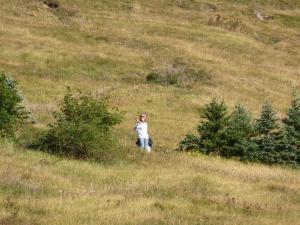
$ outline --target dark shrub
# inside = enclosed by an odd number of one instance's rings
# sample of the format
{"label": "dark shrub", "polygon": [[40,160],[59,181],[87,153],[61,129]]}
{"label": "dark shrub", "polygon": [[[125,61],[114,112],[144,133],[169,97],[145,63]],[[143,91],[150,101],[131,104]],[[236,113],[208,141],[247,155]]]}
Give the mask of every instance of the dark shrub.
{"label": "dark shrub", "polygon": [[160,81],[159,80],[159,76],[160,78],[159,74],[152,72],[153,73],[149,73],[146,77],[147,82],[159,83]]}
{"label": "dark shrub", "polygon": [[58,9],[60,5],[58,1],[56,0],[43,0],[43,3],[49,7],[49,8],[54,9]]}
{"label": "dark shrub", "polygon": [[78,159],[90,159],[98,161],[106,161],[115,158],[120,152],[117,139],[113,135],[112,130],[113,126],[121,122],[122,116],[120,112],[117,109],[109,110],[106,99],[98,100],[89,94],[85,95],[81,93],[77,96],[73,95],[68,88],[59,112],[55,112],[54,115],[56,122],[49,125],[50,129],[46,133],[41,140],[41,148],[51,153],[60,155],[64,155]]}
{"label": "dark shrub", "polygon": [[179,63],[178,61],[178,64],[174,65],[173,64],[167,65],[165,69],[163,71],[159,72],[152,72],[147,75],[146,78],[147,83],[152,83],[159,84],[163,86],[167,86],[171,85],[175,86],[181,86],[185,87],[186,86],[190,87],[196,83],[197,82],[208,83],[212,78],[210,72],[202,68],[197,70],[193,68],[189,68],[183,63]]}
{"label": "dark shrub", "polygon": [[178,74],[167,73],[165,74],[151,73],[146,76],[147,83],[154,83],[159,84],[165,86],[173,85],[177,85],[178,83],[178,79],[180,75]]}
{"label": "dark shrub", "polygon": [[29,113],[25,109],[21,104],[23,99],[18,92],[17,87],[17,82],[12,79],[2,72],[0,75],[0,136],[5,137],[3,136],[10,137],[14,136],[16,131],[21,124],[25,122],[28,118]]}

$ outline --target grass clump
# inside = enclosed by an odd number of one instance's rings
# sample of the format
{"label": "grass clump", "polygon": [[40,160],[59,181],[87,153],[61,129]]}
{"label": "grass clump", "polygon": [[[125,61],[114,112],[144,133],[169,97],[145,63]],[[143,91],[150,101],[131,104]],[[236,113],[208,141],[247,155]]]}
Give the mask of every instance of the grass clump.
{"label": "grass clump", "polygon": [[184,65],[167,65],[163,72],[152,72],[147,75],[146,78],[147,83],[152,83],[159,84],[163,86],[177,86],[184,87],[188,86],[189,87],[193,85],[194,83],[199,82],[205,83],[207,84],[212,78],[210,72],[202,68],[200,69],[196,69],[187,67]]}
{"label": "grass clump", "polygon": [[295,16],[279,14],[275,16],[275,20],[276,19],[281,23],[286,26],[291,27],[296,27],[294,28],[298,27],[299,29],[300,25],[300,18],[299,16]]}
{"label": "grass clump", "polygon": [[58,1],[56,0],[43,0],[43,3],[49,7],[49,8],[56,9],[60,7],[60,5]]}
{"label": "grass clump", "polygon": [[205,2],[200,2],[192,0],[179,0],[177,1],[176,2],[177,6],[183,9],[196,11],[209,12],[213,12],[217,11],[217,6],[211,3]]}
{"label": "grass clump", "polygon": [[107,99],[97,99],[90,94],[85,95],[81,93],[77,95],[72,94],[71,90],[68,88],[59,112],[54,112],[55,122],[49,125],[50,128],[40,140],[40,148],[54,154],[63,155],[78,159],[88,159],[98,161],[109,161],[114,159],[120,155],[120,149],[112,131],[113,126],[120,123],[122,119],[122,116],[118,109],[108,110]]}

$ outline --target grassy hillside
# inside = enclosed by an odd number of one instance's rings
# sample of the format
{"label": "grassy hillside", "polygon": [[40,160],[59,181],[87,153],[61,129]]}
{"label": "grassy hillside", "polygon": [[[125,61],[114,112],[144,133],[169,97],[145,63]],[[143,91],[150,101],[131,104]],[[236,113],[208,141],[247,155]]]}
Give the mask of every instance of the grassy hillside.
{"label": "grassy hillside", "polygon": [[[42,127],[52,118],[50,112],[56,108],[57,100],[62,97],[67,85],[96,93],[110,95],[113,104],[128,112],[126,118],[120,129],[126,143],[134,138],[128,132],[139,111],[148,111],[154,138],[160,145],[173,148],[182,137],[198,120],[197,114],[198,108],[206,103],[211,97],[216,96],[223,98],[231,105],[241,101],[253,112],[257,113],[264,100],[270,100],[280,112],[284,112],[289,102],[292,84],[299,85],[300,36],[300,15],[299,2],[295,0],[258,1],[256,6],[264,15],[274,18],[269,20],[261,21],[255,17],[251,1],[210,1],[210,5],[203,1],[180,0],[150,1],[106,1],[60,0],[58,9],[50,8],[39,0],[3,0],[0,9],[0,69],[9,73],[19,81],[27,103]],[[155,71],[162,73],[173,68],[178,69],[183,67],[206,71],[209,76],[182,88],[146,84],[145,78],[148,73]],[[219,15],[220,19],[219,23],[214,22]],[[212,3],[216,10],[212,12]]]}
{"label": "grassy hillside", "polygon": [[[62,98],[67,86],[101,95],[110,95],[110,104],[126,112],[124,122],[116,129],[122,145],[132,153],[132,159],[113,165],[101,165],[61,159],[44,154],[17,148],[7,143],[0,143],[0,224],[201,224],[299,224],[300,199],[298,170],[243,164],[211,157],[193,156],[172,151],[187,132],[195,127],[199,120],[199,109],[214,96],[222,98],[231,106],[238,102],[245,104],[254,114],[258,113],[263,102],[267,100],[271,101],[282,117],[289,103],[292,85],[300,86],[300,4],[298,0],[257,0],[255,5],[251,0],[213,0],[209,1],[195,0],[57,0],[58,4],[44,4],[42,0],[0,0],[0,70],[8,73],[18,81],[27,106],[37,121],[36,128],[44,128],[52,120],[51,113]],[[134,148],[135,135],[131,128],[140,111],[148,112],[150,133],[155,143],[154,153],[149,156],[139,155]],[[196,82],[187,75],[186,83],[175,86],[165,86],[146,83],[146,75],[152,72],[162,74],[167,71],[202,70]],[[254,15],[255,8],[266,18],[262,21]]]}
{"label": "grassy hillside", "polygon": [[171,153],[167,154],[157,153],[142,156],[136,154],[135,161],[108,166],[61,159],[41,153],[24,151],[15,148],[8,144],[2,143],[0,151],[0,224],[26,225],[39,224],[63,225],[72,224],[88,225],[111,224],[136,224],[140,225],[171,224],[211,224],[215,225],[222,224],[277,225],[286,224],[295,225],[299,224],[300,196],[300,180],[299,171],[258,165],[247,165],[229,160],[222,160],[217,158]]}

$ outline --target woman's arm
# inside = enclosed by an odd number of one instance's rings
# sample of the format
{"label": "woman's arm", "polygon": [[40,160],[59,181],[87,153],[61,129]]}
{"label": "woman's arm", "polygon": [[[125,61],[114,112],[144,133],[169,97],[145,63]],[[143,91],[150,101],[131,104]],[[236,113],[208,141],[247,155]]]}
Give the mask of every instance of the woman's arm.
{"label": "woman's arm", "polygon": [[137,126],[140,124],[139,120],[137,120],[133,130],[136,131],[137,130]]}

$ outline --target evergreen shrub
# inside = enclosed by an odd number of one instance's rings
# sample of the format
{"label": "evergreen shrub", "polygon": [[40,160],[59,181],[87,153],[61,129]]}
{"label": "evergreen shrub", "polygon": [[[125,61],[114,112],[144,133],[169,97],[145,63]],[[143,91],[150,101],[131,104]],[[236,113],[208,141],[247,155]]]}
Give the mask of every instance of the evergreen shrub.
{"label": "evergreen shrub", "polygon": [[22,104],[23,99],[19,92],[17,88],[17,82],[4,73],[0,73],[0,137],[14,137],[17,131],[24,123],[28,119],[29,113]]}
{"label": "evergreen shrub", "polygon": [[288,110],[287,117],[283,119],[281,124],[277,117],[276,112],[270,103],[265,103],[262,107],[261,113],[258,119],[253,121],[250,113],[240,104],[236,105],[234,110],[230,115],[224,101],[219,102],[214,98],[210,103],[204,106],[201,116],[202,119],[197,128],[198,135],[193,135],[189,133],[179,144],[179,149],[183,151],[194,151],[201,152],[205,154],[209,154],[213,153],[227,158],[236,157],[244,161],[259,162],[267,164],[281,164],[295,166],[300,166],[300,99],[295,95]]}

